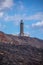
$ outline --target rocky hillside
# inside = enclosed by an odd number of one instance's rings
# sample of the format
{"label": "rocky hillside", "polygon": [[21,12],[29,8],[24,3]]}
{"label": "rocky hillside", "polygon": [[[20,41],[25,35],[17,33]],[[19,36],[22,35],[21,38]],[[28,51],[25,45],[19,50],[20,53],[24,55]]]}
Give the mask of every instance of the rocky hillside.
{"label": "rocky hillside", "polygon": [[24,36],[20,37],[22,36],[15,36],[10,34],[6,34],[0,31],[0,65],[43,65],[43,40],[42,40],[35,38],[28,37]]}
{"label": "rocky hillside", "polygon": [[28,37],[24,36],[20,37],[22,36],[16,36],[8,34],[6,34],[0,31],[0,42],[9,44],[10,42],[10,44],[21,45],[29,45],[39,48],[43,48],[43,40],[42,40],[35,38]]}
{"label": "rocky hillside", "polygon": [[15,44],[11,45],[11,44],[0,43],[0,65],[43,65],[43,49],[39,48],[36,48],[29,45],[13,45]]}

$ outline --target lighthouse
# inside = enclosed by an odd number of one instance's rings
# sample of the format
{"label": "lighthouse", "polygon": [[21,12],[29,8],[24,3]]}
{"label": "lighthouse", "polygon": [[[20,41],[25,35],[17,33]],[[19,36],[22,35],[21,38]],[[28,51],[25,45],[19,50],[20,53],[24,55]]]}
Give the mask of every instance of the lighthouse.
{"label": "lighthouse", "polygon": [[24,36],[24,25],[23,20],[21,20],[20,25],[20,36]]}

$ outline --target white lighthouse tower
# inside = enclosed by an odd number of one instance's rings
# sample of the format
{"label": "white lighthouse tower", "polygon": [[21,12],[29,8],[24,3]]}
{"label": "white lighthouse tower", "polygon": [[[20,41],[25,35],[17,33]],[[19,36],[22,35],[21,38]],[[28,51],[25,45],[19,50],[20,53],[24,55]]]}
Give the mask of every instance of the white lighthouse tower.
{"label": "white lighthouse tower", "polygon": [[24,36],[24,25],[23,20],[21,20],[20,25],[20,36]]}

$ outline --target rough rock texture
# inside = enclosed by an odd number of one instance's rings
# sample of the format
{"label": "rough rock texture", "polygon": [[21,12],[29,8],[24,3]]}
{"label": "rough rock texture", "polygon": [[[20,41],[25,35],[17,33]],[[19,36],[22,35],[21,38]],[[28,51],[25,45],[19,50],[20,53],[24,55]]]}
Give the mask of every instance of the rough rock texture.
{"label": "rough rock texture", "polygon": [[43,65],[43,40],[42,40],[35,38],[28,37],[24,36],[16,36],[8,34],[6,34],[0,31],[0,65]]}
{"label": "rough rock texture", "polygon": [[42,40],[35,38],[28,37],[24,36],[16,36],[8,34],[6,34],[0,31],[0,42],[9,44],[10,42],[10,44],[21,45],[29,45],[39,48],[43,48],[43,40]]}
{"label": "rough rock texture", "polygon": [[27,45],[28,46],[24,45],[18,45],[14,46],[16,45],[6,44],[0,43],[0,65],[43,65],[43,49],[39,48],[37,48]]}

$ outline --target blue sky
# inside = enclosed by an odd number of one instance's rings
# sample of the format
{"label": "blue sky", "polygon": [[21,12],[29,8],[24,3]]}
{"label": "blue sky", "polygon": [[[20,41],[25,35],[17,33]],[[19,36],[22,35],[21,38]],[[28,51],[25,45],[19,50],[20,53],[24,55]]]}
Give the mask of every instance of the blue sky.
{"label": "blue sky", "polygon": [[8,34],[19,34],[20,30],[20,20],[22,19],[24,23],[24,33],[30,35],[32,37],[36,37],[42,39],[43,39],[43,0],[0,0],[0,31],[2,31]]}

